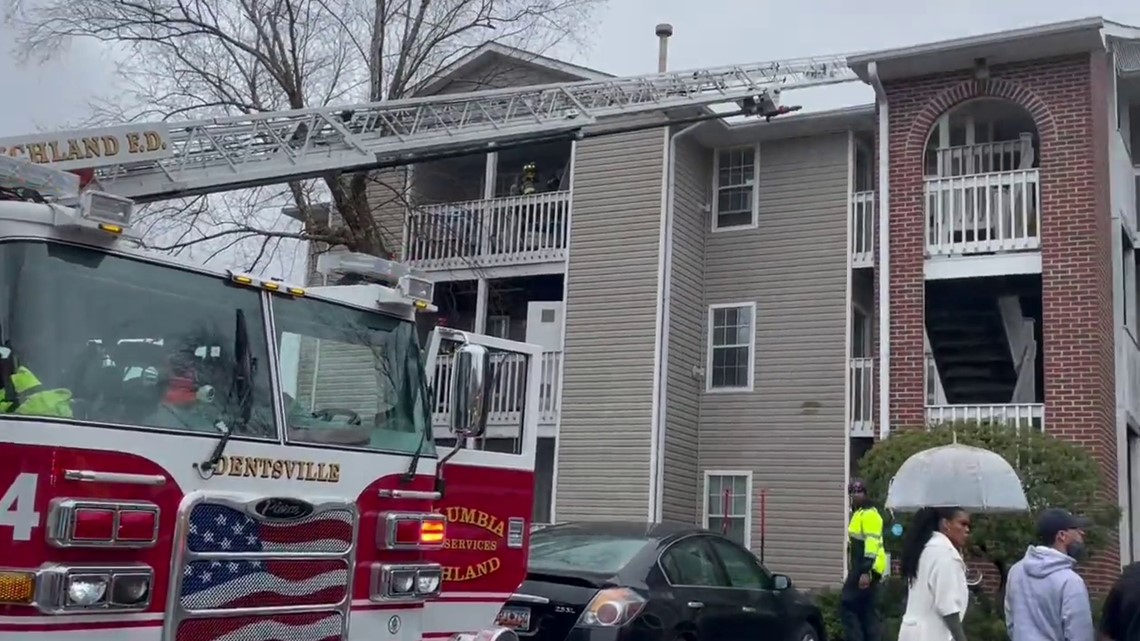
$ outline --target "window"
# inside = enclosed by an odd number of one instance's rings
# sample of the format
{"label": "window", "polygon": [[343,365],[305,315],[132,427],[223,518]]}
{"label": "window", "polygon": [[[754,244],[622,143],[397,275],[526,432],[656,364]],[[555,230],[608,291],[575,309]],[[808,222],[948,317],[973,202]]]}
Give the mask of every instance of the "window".
{"label": "window", "polygon": [[710,542],[715,552],[720,559],[725,569],[727,576],[732,587],[755,589],[773,589],[771,576],[761,567],[753,554],[747,550],[723,539],[711,538]]}
{"label": "window", "polygon": [[280,343],[280,363],[289,439],[294,442],[373,449],[408,454],[418,451],[425,456],[435,455],[426,400],[424,374],[414,323],[311,298],[292,299],[280,297],[273,299],[273,312]]}
{"label": "window", "polygon": [[528,569],[533,572],[557,572],[572,571],[611,575],[617,573],[628,564],[630,560],[651,542],[647,537],[613,535],[587,532],[573,527],[543,528],[534,532],[530,537]]}
{"label": "window", "polygon": [[710,530],[721,534],[747,548],[750,547],[751,513],[750,503],[752,479],[751,472],[710,472],[705,473],[704,527]]}
{"label": "window", "polygon": [[712,225],[713,231],[756,227],[757,223],[758,203],[758,193],[756,188],[758,181],[758,146],[716,151],[714,169],[714,191]]}
{"label": "window", "polygon": [[503,315],[493,315],[487,317],[486,328],[486,333],[491,336],[505,339],[509,339],[510,331],[510,317]]}
{"label": "window", "polygon": [[[18,369],[9,375],[22,404],[11,413],[198,433],[218,437],[220,421],[238,437],[276,438],[268,373],[270,365],[258,291],[234,286],[225,279],[67,245],[23,241],[0,244],[0,341]],[[33,376],[40,385],[24,391]]]}
{"label": "window", "polygon": [[726,581],[721,577],[717,562],[706,542],[707,536],[693,536],[682,540],[669,547],[661,557],[662,568],[670,584],[675,585],[721,587],[729,587]]}
{"label": "window", "polygon": [[753,391],[755,333],[754,329],[755,303],[735,303],[709,306],[708,331],[707,391],[723,392],[740,391]]}

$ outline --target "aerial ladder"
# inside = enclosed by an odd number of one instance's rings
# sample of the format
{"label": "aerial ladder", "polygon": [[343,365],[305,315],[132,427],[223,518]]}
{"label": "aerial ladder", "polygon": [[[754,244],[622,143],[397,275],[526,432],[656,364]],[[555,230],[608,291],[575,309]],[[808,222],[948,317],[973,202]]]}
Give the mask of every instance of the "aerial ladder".
{"label": "aerial ladder", "polygon": [[[179,123],[141,123],[119,128],[132,130],[108,153],[105,130],[81,130],[0,140],[0,156],[8,155],[72,171],[92,172],[100,190],[141,203],[396,166],[563,137],[584,138],[703,119],[740,115],[770,118],[797,110],[780,104],[781,91],[857,81],[842,56],[826,56],[644,75],[412,98],[353,105],[258,113]],[[712,105],[734,105],[730,112],[710,112]],[[693,108],[705,108],[694,118]]]}

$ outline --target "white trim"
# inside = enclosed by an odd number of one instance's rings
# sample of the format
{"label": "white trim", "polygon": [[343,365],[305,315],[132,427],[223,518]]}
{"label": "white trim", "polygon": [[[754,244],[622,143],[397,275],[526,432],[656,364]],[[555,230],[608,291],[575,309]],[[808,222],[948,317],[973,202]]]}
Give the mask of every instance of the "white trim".
{"label": "white trim", "polygon": [[570,196],[567,214],[565,259],[563,265],[563,286],[562,299],[563,303],[562,324],[560,335],[560,349],[562,356],[559,360],[558,369],[557,403],[559,408],[558,419],[555,425],[554,446],[551,491],[550,519],[553,524],[557,522],[557,504],[559,467],[562,395],[564,387],[565,376],[567,321],[569,309],[568,304],[569,266],[572,237],[577,147],[578,141],[572,141],[568,172],[568,189]]}
{"label": "white trim", "polygon": [[1021,274],[1042,274],[1042,252],[1017,253],[971,256],[943,257],[926,259],[924,265],[924,280],[975,278]]}
{"label": "white trim", "polygon": [[[746,500],[744,517],[745,521],[744,531],[745,535],[744,546],[751,551],[753,516],[753,497],[754,493],[753,474],[752,470],[732,470],[713,469],[704,471],[702,487],[702,527],[709,529],[709,509],[708,501],[710,477],[735,478],[744,477],[746,481]],[[737,515],[725,515],[724,518],[736,518]]]}
{"label": "white trim", "polygon": [[[757,324],[757,305],[755,301],[746,302],[718,303],[708,305],[706,324],[706,359],[705,392],[713,394],[750,393],[754,391],[755,381],[756,346]],[[714,311],[730,308],[749,308],[751,315],[751,331],[749,337],[748,382],[746,387],[727,387],[713,388],[712,383],[713,343],[714,334],[713,327]]]}
{"label": "white trim", "polygon": [[[857,308],[867,319],[867,325],[870,326],[870,317],[853,297],[853,252],[854,244],[853,225],[855,216],[853,197],[856,188],[857,148],[854,130],[849,130],[847,139],[848,149],[848,185],[847,212],[847,266],[845,295],[848,303],[845,308],[846,320],[844,325],[845,337],[845,356],[843,365],[844,377],[844,427],[845,431],[844,446],[844,488],[850,483],[851,470],[852,402],[852,374],[850,365],[853,354],[853,328],[854,313]],[[848,548],[848,538],[845,532],[837,536],[841,539],[838,577],[843,577],[847,570]],[[844,522],[847,523],[849,505],[844,492],[841,506],[844,511]]]}
{"label": "white trim", "polygon": [[[754,229],[758,227],[760,186],[760,167],[761,157],[760,142],[754,144],[720,148],[713,150],[713,161],[711,203],[711,232],[714,233]],[[723,226],[718,225],[718,218],[719,194],[722,189],[738,188],[746,185],[732,185],[722,187],[719,182],[720,154],[727,152],[737,151],[750,148],[753,153],[753,164],[754,168],[752,182],[752,213],[751,222],[743,225]]]}
{"label": "white trim", "polygon": [[660,480],[658,476],[658,461],[662,456],[662,444],[658,436],[661,424],[661,407],[663,403],[661,392],[666,376],[663,372],[664,361],[663,346],[665,342],[664,328],[666,315],[665,304],[669,260],[666,251],[669,240],[668,201],[668,176],[669,172],[671,132],[669,127],[662,127],[663,156],[661,170],[661,185],[659,238],[658,245],[658,265],[656,285],[654,361],[651,392],[652,394],[650,436],[650,450],[648,475],[647,522],[653,523],[657,520],[657,486]]}
{"label": "white trim", "polygon": [[665,276],[663,294],[663,322],[660,328],[660,368],[666,374],[661,378],[660,387],[655,397],[656,413],[651,428],[651,487],[652,491],[650,507],[651,520],[655,522],[663,520],[665,462],[664,449],[668,411],[668,372],[670,357],[672,270],[673,262],[676,184],[676,149],[679,140],[704,123],[693,123],[674,134],[668,134],[666,178],[666,196],[665,223],[667,230],[667,242],[665,246]]}
{"label": "white trim", "polygon": [[578,77],[584,80],[603,80],[615,77],[598,71],[495,42],[487,42],[450,63],[438,71],[424,83],[414,89],[413,96],[429,95],[439,89],[458,72],[468,65],[474,63],[488,54],[493,53],[522,62]]}
{"label": "white trim", "polygon": [[416,261],[408,261],[410,266],[422,272],[434,282],[464,281],[485,278],[489,280],[555,274],[564,274],[566,270],[566,258],[555,258],[551,259],[510,265],[477,266],[449,269],[439,269],[425,268],[417,265]]}
{"label": "white trim", "polygon": [[886,440],[890,432],[890,402],[891,340],[890,311],[891,307],[890,284],[890,140],[890,111],[886,93],[879,76],[877,62],[872,61],[866,66],[870,82],[875,91],[878,110],[877,136],[878,142],[878,164],[879,174],[876,189],[878,196],[878,236],[879,320],[879,361],[878,366],[879,437]]}

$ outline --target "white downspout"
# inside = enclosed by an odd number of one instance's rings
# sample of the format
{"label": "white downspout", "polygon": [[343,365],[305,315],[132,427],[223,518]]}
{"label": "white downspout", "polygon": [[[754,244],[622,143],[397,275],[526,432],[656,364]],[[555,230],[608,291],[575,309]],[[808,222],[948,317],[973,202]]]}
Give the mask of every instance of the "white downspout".
{"label": "white downspout", "polygon": [[872,61],[868,66],[870,82],[875,92],[878,105],[878,139],[879,163],[878,167],[879,233],[879,263],[878,268],[879,288],[879,434],[881,439],[888,438],[890,431],[890,357],[891,353],[890,314],[890,270],[889,215],[890,130],[889,109],[886,93],[879,76],[876,62]]}
{"label": "white downspout", "polygon": [[654,403],[656,410],[652,421],[649,523],[663,520],[664,439],[666,427],[670,326],[674,212],[675,205],[676,147],[679,139],[703,123],[694,123],[671,135],[666,150],[666,177],[665,203],[663,214],[664,237],[662,242],[661,285],[658,325],[657,350],[656,361],[658,365]]}

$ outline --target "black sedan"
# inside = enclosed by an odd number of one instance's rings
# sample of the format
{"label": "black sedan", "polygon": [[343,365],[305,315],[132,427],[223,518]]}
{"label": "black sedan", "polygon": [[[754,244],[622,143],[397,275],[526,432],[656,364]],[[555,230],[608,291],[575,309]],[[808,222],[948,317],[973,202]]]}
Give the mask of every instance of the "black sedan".
{"label": "black sedan", "polygon": [[523,641],[825,641],[820,609],[792,586],[789,577],[767,571],[750,551],[724,537],[690,525],[617,522],[582,522],[550,526],[531,533],[528,577],[499,613],[498,624],[515,629]]}

